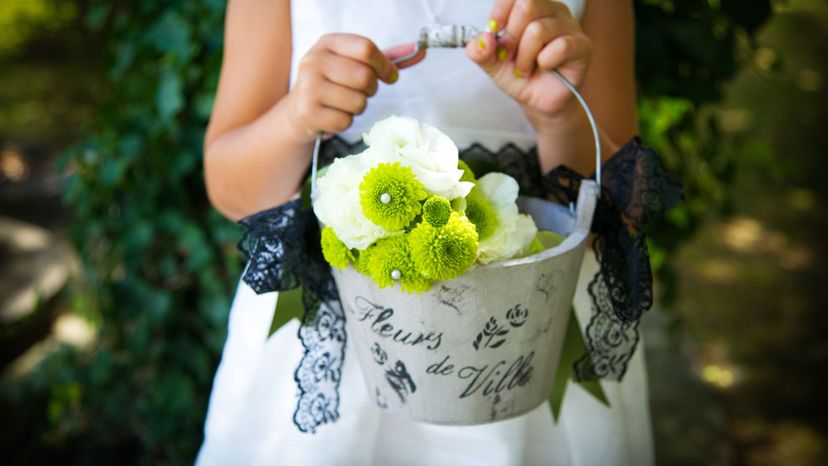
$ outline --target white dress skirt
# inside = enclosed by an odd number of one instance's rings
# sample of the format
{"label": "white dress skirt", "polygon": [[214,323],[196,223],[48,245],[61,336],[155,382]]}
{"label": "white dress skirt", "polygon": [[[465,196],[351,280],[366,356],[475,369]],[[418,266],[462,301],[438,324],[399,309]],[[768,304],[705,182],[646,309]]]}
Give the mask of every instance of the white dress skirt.
{"label": "white dress skirt", "polygon": [[[623,382],[601,382],[611,406],[605,406],[572,381],[568,383],[559,420],[554,423],[548,403],[520,417],[481,426],[439,426],[401,420],[379,409],[367,392],[358,363],[350,345],[346,351],[340,388],[339,420],[320,426],[316,434],[301,433],[292,422],[298,394],[293,374],[304,352],[297,335],[299,324],[295,319],[268,337],[279,293],[256,294],[241,282],[230,312],[228,337],[212,389],[205,428],[205,439],[195,463],[202,465],[513,465],[532,464],[577,465],[648,465],[654,463],[646,375],[642,344],[633,356]],[[376,121],[392,114],[413,116],[445,131],[462,148],[476,142],[494,150],[509,142],[527,150],[534,142],[534,135],[517,104],[496,88],[485,74],[466,58],[462,50],[433,50],[423,63],[402,72],[398,83],[383,87],[343,137],[355,141]],[[291,3],[294,47],[292,83],[298,59],[326,32],[355,32],[373,39],[381,48],[415,40],[420,27],[435,19],[442,23],[485,25],[492,2],[423,0],[295,0]],[[589,322],[592,307],[585,287],[598,268],[592,252],[586,253],[574,306],[582,326]],[[583,1],[567,1],[576,18],[583,12]]]}

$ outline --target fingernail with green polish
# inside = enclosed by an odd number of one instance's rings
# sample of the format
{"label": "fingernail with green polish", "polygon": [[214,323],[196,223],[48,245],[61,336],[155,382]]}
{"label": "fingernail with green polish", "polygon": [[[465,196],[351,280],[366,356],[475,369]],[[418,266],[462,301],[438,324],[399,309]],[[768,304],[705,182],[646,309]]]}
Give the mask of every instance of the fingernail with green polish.
{"label": "fingernail with green polish", "polygon": [[399,76],[399,72],[396,70],[394,70],[389,80],[389,83],[394,83],[398,80]]}
{"label": "fingernail with green polish", "polygon": [[508,58],[508,54],[507,50],[503,47],[498,47],[497,50],[497,57],[500,62],[504,61]]}
{"label": "fingernail with green polish", "polygon": [[482,36],[478,41],[478,45],[480,50],[486,50],[486,42],[484,38]]}
{"label": "fingernail with green polish", "polygon": [[488,29],[493,32],[497,32],[498,31],[500,27],[496,20],[492,19],[489,19],[488,24]]}
{"label": "fingernail with green polish", "polygon": [[524,76],[523,72],[519,69],[515,68],[514,73],[517,78],[523,78]]}

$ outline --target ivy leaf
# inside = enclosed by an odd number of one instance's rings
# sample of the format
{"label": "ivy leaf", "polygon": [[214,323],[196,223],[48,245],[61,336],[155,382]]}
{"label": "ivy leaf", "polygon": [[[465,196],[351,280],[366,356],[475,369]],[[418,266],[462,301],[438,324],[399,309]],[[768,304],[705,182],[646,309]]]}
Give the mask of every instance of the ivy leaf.
{"label": "ivy leaf", "polygon": [[147,35],[150,44],[160,51],[165,53],[178,54],[185,54],[187,49],[190,45],[190,25],[178,12],[173,9],[166,13],[162,17],[150,30]]}
{"label": "ivy leaf", "polygon": [[115,55],[115,63],[111,71],[114,78],[121,78],[126,70],[132,65],[135,57],[135,49],[134,44],[128,43],[123,46],[118,48]]}
{"label": "ivy leaf", "polygon": [[102,4],[98,4],[89,8],[89,9],[84,19],[86,25],[92,30],[100,30],[102,27],[109,13],[109,9],[108,5]]}
{"label": "ivy leaf", "polygon": [[161,119],[167,121],[171,119],[182,109],[184,103],[181,79],[171,69],[167,69],[162,73],[161,82],[156,97],[156,101]]}

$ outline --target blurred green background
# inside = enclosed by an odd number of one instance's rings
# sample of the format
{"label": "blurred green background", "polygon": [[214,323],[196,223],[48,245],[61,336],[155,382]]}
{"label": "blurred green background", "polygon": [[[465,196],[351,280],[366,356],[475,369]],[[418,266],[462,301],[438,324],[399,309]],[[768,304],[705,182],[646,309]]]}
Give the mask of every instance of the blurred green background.
{"label": "blurred green background", "polygon": [[[4,0],[0,4],[0,404],[2,463],[7,464],[190,464],[200,444],[207,399],[226,332],[227,311],[242,264],[234,248],[241,231],[209,207],[202,182],[201,147],[221,61],[223,0],[107,2],[102,0]],[[822,0],[637,0],[639,104],[642,135],[686,186],[686,201],[649,232],[660,301],[644,320],[657,457],[660,464],[816,465],[828,462],[826,388],[821,373],[828,363],[826,261],[826,217],[821,211],[828,197],[823,158],[828,151],[825,129],[828,38],[828,4]]]}

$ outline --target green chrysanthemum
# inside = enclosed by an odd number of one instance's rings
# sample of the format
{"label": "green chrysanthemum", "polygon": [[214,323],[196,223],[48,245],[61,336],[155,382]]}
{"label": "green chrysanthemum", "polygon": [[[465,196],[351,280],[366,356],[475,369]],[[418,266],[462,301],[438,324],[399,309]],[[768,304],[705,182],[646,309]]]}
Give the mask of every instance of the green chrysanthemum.
{"label": "green chrysanthemum", "polygon": [[330,226],[326,226],[321,233],[321,242],[322,252],[325,259],[331,265],[340,269],[346,268],[354,258],[353,254],[349,248],[337,237],[335,231]]}
{"label": "green chrysanthemum", "polygon": [[432,196],[427,200],[423,206],[423,219],[434,227],[439,227],[444,225],[448,222],[452,209],[451,203],[445,198],[441,196]]}
{"label": "green chrysanthemum", "polygon": [[365,249],[357,251],[357,255],[354,261],[354,265],[357,271],[365,275],[370,276],[369,265],[370,257],[374,249],[374,244]]}
{"label": "green chrysanthemum", "polygon": [[401,230],[408,226],[411,222],[421,211],[421,203],[427,196],[424,186],[415,176],[411,168],[402,166],[399,162],[393,163],[381,163],[369,171],[364,177],[360,185],[360,204],[366,217],[374,223],[388,230],[393,231]]}
{"label": "green chrysanthemum", "polygon": [[476,261],[479,243],[477,232],[474,225],[464,216],[452,211],[447,223],[440,227],[435,227],[425,221],[417,226],[409,235],[412,256],[417,269],[422,275],[435,280],[447,280],[458,276],[466,271]]}
{"label": "green chrysanthemum", "polygon": [[395,282],[399,282],[403,291],[409,292],[420,292],[428,290],[431,285],[431,281],[417,272],[415,265],[412,259],[411,248],[406,235],[398,235],[379,240],[373,247],[369,248],[371,252],[367,259],[368,269],[368,274],[381,288],[392,286]]}
{"label": "green chrysanthemum", "polygon": [[458,163],[458,168],[462,169],[464,173],[459,181],[465,182],[469,182],[476,183],[477,180],[475,175],[467,163],[460,159]]}
{"label": "green chrysanthemum", "polygon": [[485,240],[495,232],[499,224],[497,211],[490,201],[475,186],[466,198],[466,205],[465,214],[471,222],[475,225],[478,235],[480,241]]}

